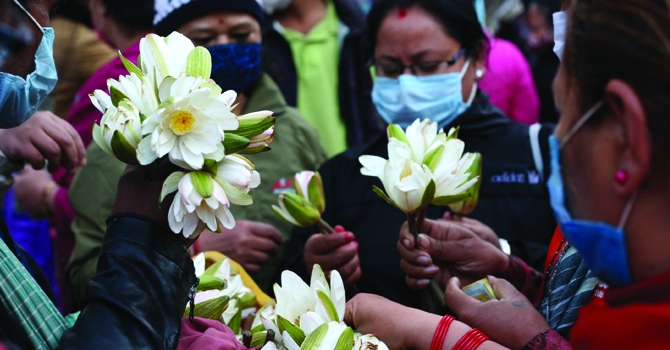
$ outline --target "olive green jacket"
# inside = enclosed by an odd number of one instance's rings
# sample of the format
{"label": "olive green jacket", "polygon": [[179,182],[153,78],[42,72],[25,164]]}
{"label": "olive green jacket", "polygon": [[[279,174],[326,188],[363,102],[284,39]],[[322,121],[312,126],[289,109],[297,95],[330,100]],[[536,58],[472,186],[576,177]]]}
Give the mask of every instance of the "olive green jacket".
{"label": "olive green jacket", "polygon": [[[277,193],[288,187],[292,188],[292,178],[295,173],[304,170],[316,170],[327,159],[326,154],[316,131],[296,109],[288,106],[277,86],[268,75],[263,75],[250,97],[244,110],[243,114],[263,110],[272,110],[277,118],[275,127],[274,140],[270,145],[272,151],[248,156],[249,160],[254,163],[262,179],[260,186],[251,190],[250,194],[254,200],[254,204],[250,206],[231,206],[231,210],[236,220],[247,220],[264,222],[272,225],[280,231],[288,241],[293,227],[278,217],[271,209],[271,205],[277,203]],[[76,215],[72,227],[76,239],[76,243],[66,273],[76,304],[83,298],[86,283],[95,273],[102,241],[107,226],[105,221],[110,214],[119,179],[125,168],[125,164],[108,156],[97,144],[91,143],[87,151],[87,165],[78,171],[69,190],[69,198]],[[273,279],[280,271],[284,256],[283,246],[277,255],[272,257],[263,267],[262,271],[252,276],[263,290],[270,293]]]}

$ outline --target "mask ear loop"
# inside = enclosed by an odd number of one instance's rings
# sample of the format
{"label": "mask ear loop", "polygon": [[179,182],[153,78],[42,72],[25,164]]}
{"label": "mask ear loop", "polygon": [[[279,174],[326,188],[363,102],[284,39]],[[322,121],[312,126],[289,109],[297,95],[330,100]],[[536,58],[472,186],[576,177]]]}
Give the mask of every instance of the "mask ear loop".
{"label": "mask ear loop", "polygon": [[592,117],[599,108],[603,106],[604,102],[603,100],[600,100],[583,115],[566,135],[562,138],[561,143],[561,147],[565,146],[565,145],[584,124]]}
{"label": "mask ear loop", "polygon": [[[468,100],[466,104],[469,105],[472,103],[476,94],[478,83],[475,81],[472,88],[471,93]],[[470,66],[471,60],[469,57],[460,74],[460,79],[462,79]]]}
{"label": "mask ear loop", "polygon": [[629,217],[635,202],[637,198],[639,193],[639,189],[634,192],[634,193],[626,205],[623,212],[619,223],[617,227],[619,230],[623,231],[625,225]]}
{"label": "mask ear loop", "polygon": [[14,0],[14,3],[21,8],[24,12],[38,27],[43,34],[45,33],[45,30],[33,16],[20,4],[18,0]]}

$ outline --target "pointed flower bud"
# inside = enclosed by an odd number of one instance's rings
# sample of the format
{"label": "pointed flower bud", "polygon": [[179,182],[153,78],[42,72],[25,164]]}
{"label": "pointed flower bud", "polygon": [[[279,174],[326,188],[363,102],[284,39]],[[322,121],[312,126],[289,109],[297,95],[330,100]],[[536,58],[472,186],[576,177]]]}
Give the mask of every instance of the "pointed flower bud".
{"label": "pointed flower bud", "polygon": [[231,132],[246,138],[251,138],[260,135],[275,125],[276,118],[272,116],[272,112],[268,111],[260,111],[240,116],[237,117],[239,121],[240,125],[238,129]]}
{"label": "pointed flower bud", "polygon": [[481,185],[481,181],[477,181],[477,179],[481,178],[483,161],[482,163],[482,155],[479,153],[466,153],[463,158],[463,166],[459,169],[459,173],[465,174],[470,173],[466,181],[467,182],[475,180],[476,181],[466,192],[469,196],[464,201],[449,206],[456,216],[464,216],[470,214],[475,209],[478,202],[479,193]]}
{"label": "pointed flower bud", "polygon": [[325,197],[323,187],[323,183],[320,174],[317,172],[307,171],[303,171],[296,174],[294,178],[294,185],[297,194],[308,200],[322,213],[325,211]]}
{"label": "pointed flower bud", "polygon": [[318,223],[320,219],[320,212],[313,204],[301,196],[293,193],[284,192],[279,195],[279,206],[280,207],[273,205],[274,212],[285,220],[297,226],[304,227],[309,227]]}
{"label": "pointed flower bud", "polygon": [[269,145],[274,139],[274,126],[272,126],[260,134],[250,138],[248,147],[240,152],[242,154],[254,154],[271,150],[270,149]]}

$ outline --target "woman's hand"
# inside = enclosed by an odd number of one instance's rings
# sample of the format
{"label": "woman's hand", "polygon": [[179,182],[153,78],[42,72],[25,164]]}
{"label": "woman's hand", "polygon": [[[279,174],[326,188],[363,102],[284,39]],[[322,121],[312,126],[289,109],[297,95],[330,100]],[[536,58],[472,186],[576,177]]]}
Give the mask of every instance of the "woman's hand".
{"label": "woman's hand", "polygon": [[230,258],[242,265],[247,272],[252,273],[259,272],[264,264],[269,258],[269,256],[277,254],[280,245],[284,243],[284,237],[277,229],[270,225],[265,223],[243,220],[239,220],[233,229],[222,228],[222,233],[214,233],[208,230],[204,230],[198,242],[198,248],[203,251],[212,250],[221,252]]}
{"label": "woman's hand", "polygon": [[389,350],[404,349],[424,349],[418,345],[417,340],[428,340],[427,350],[441,317],[395,303],[380,296],[360,293],[356,295],[347,303],[344,320],[348,325],[363,334],[374,334],[388,346]]}
{"label": "woman's hand", "polygon": [[401,255],[401,269],[407,274],[406,281],[409,287],[413,289],[422,289],[428,285],[429,279],[433,278],[444,288],[450,278],[456,276],[463,279],[464,283],[473,282],[488,275],[504,276],[509,264],[509,257],[490,242],[484,240],[467,228],[449,221],[440,220],[436,221],[426,219],[425,226],[426,234],[419,234],[418,239],[418,249],[413,249],[415,243],[406,223],[401,229],[397,248]]}
{"label": "woman's hand", "polygon": [[488,279],[498,300],[482,302],[467,295],[461,289],[461,284],[457,277],[449,280],[445,296],[445,300],[450,309],[456,314],[459,320],[470,326],[478,329],[488,336],[495,342],[513,349],[521,349],[536,335],[550,328],[542,315],[536,310],[528,299],[505,280],[489,276]]}
{"label": "woman's hand", "polygon": [[335,233],[327,234],[313,234],[307,241],[305,245],[304,259],[309,272],[313,268],[314,264],[319,264],[324,271],[328,271],[337,270],[340,274],[346,288],[353,286],[361,276],[360,260],[358,254],[358,244],[355,240],[354,234],[345,230],[342,226],[335,226]]}

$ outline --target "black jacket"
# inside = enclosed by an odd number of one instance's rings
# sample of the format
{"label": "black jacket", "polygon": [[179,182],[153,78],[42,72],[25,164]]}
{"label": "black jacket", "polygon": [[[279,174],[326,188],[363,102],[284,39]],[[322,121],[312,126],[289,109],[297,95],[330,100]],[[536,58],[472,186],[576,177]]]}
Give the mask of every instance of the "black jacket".
{"label": "black jacket", "polygon": [[[513,253],[536,267],[542,268],[549,243],[556,226],[544,183],[528,183],[528,174],[536,170],[529,139],[529,126],[509,120],[499,109],[490,103],[486,94],[480,91],[472,106],[449,127],[460,125],[459,138],[465,141],[465,152],[480,152],[483,157],[483,174],[478,206],[468,217],[477,219],[491,227],[500,237],[509,240]],[[359,244],[359,254],[362,276],[357,285],[360,291],[377,294],[408,306],[419,307],[420,295],[406,287],[405,275],[399,267],[400,256],[396,249],[399,229],[406,219],[405,214],[388,204],[372,191],[373,184],[383,189],[380,179],[360,175],[359,155],[375,155],[388,158],[386,135],[363,146],[352,149],[326,162],[320,170],[323,180],[327,207],[322,218],[331,225],[340,225],[354,233]],[[288,268],[303,274],[307,274],[302,254],[306,240],[316,230],[309,228],[295,230],[290,249],[292,253]],[[549,175],[549,161],[547,140],[553,126],[542,127],[539,139],[543,155],[545,175]],[[447,207],[430,206],[426,217],[434,219],[442,217]]]}
{"label": "black jacket", "polygon": [[[333,0],[338,18],[350,29],[344,40],[340,51],[339,76],[339,99],[340,115],[345,124],[347,132],[347,140],[349,147],[360,145],[371,140],[382,132],[383,126],[371,99],[372,79],[367,64],[370,57],[368,38],[365,29],[365,16],[355,2],[351,0]],[[276,80],[288,104],[293,107],[297,107],[297,75],[292,52],[290,46],[283,36],[273,28],[272,18],[269,18],[264,25],[263,40],[264,51],[270,53],[272,62],[277,73]]]}
{"label": "black jacket", "polygon": [[[175,234],[144,218],[131,215],[118,214],[110,218],[102,246],[96,274],[88,283],[81,313],[75,325],[64,333],[58,349],[177,349],[181,326],[181,319],[188,301],[190,291],[196,287],[195,269],[191,259],[183,244],[176,239]],[[12,324],[8,322],[0,322],[0,341],[15,344],[23,348],[27,347]],[[1,310],[0,319],[9,320],[6,310]],[[49,289],[48,285],[40,284],[43,289]]]}

